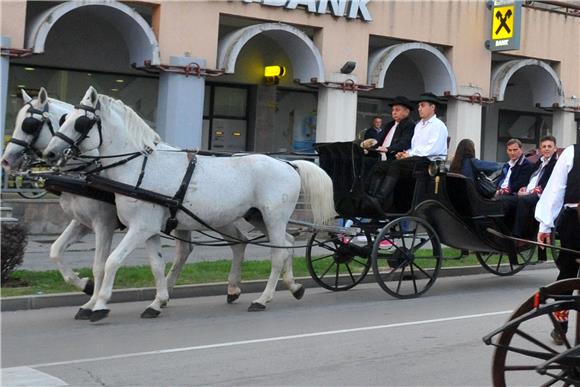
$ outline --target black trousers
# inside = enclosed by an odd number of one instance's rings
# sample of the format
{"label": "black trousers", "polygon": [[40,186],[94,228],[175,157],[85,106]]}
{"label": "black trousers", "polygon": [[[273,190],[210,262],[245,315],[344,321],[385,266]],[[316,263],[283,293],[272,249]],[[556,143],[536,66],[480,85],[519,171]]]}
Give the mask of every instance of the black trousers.
{"label": "black trousers", "polygon": [[[580,222],[578,218],[578,214],[576,208],[566,208],[561,215],[561,219],[557,228],[562,248],[563,247],[575,250],[580,252]],[[557,260],[557,264],[560,270],[557,280],[577,277],[580,266],[575,259],[580,259],[580,256],[566,251],[560,251]]]}

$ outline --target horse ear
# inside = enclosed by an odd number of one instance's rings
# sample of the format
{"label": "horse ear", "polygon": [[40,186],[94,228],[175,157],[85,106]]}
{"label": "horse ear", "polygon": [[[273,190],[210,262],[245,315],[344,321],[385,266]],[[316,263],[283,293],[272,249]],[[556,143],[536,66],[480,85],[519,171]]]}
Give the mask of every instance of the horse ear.
{"label": "horse ear", "polygon": [[47,103],[48,97],[47,92],[44,87],[41,87],[39,91],[38,97],[39,103],[40,101],[41,106],[43,106]]}
{"label": "horse ear", "polygon": [[98,94],[96,90],[91,86],[90,86],[88,91],[90,99],[91,104],[94,106],[96,105],[98,98]]}
{"label": "horse ear", "polygon": [[33,99],[26,93],[25,89],[21,89],[22,96],[24,103],[27,103],[31,101]]}

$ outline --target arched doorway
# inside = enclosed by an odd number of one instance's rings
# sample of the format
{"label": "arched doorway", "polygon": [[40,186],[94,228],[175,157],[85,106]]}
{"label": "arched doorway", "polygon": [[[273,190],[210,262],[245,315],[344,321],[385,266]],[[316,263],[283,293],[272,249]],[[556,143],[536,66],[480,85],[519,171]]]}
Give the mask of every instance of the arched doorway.
{"label": "arched doorway", "polygon": [[[357,119],[357,131],[361,131],[368,126],[372,117],[378,115],[390,120],[390,109],[387,104],[395,96],[402,95],[412,100],[416,99],[422,92],[429,91],[441,96],[448,93],[453,95],[457,93],[456,78],[451,65],[440,49],[425,43],[414,42],[394,44],[387,47],[375,48],[369,59],[367,83],[376,85],[376,89],[372,91],[359,93],[359,99]],[[437,115],[445,115],[445,105]]]}
{"label": "arched doorway", "polygon": [[511,138],[519,138],[524,144],[526,150],[536,147],[541,136],[548,134],[555,134],[553,108],[564,105],[564,95],[562,83],[557,73],[548,63],[535,59],[518,59],[497,63],[492,73],[490,94],[497,101],[487,109],[485,116],[484,142],[485,158],[504,161],[508,158],[505,154],[505,142]]}
{"label": "arched doorway", "polygon": [[[225,70],[226,76],[220,77],[217,83],[206,83],[206,98],[208,102],[204,114],[204,142],[209,149],[224,150],[251,150],[263,152],[278,151],[306,151],[311,149],[315,138],[317,91],[298,85],[313,80],[323,82],[325,77],[324,66],[320,52],[309,35],[296,27],[280,23],[252,24],[235,28],[231,27],[248,21],[240,18],[222,17],[220,21],[223,30],[229,30],[219,40],[217,67]],[[265,78],[265,66],[281,66],[285,73],[273,81]]]}

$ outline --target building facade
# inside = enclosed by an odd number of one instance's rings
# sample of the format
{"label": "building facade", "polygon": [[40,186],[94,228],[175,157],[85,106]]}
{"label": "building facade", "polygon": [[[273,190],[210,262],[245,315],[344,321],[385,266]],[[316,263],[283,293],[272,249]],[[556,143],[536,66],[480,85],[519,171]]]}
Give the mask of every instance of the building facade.
{"label": "building facade", "polygon": [[462,138],[473,139],[483,159],[505,161],[504,142],[511,137],[521,138],[527,148],[533,148],[543,134],[553,134],[561,147],[578,142],[580,123],[580,5],[536,1],[523,3],[517,25],[512,23],[505,31],[517,28],[519,49],[493,52],[484,45],[492,33],[493,20],[507,20],[507,16],[496,17],[486,1],[268,0],[197,1],[65,1],[1,1],[1,126],[7,136],[11,133],[15,115],[21,105],[20,88],[32,95],[43,85],[52,97],[76,104],[90,84],[102,93],[118,98],[132,107],[172,145],[221,151],[310,152],[314,142],[351,141],[377,116],[390,117],[388,103],[399,94],[413,100],[426,90],[444,98],[439,114],[449,127],[450,153]]}

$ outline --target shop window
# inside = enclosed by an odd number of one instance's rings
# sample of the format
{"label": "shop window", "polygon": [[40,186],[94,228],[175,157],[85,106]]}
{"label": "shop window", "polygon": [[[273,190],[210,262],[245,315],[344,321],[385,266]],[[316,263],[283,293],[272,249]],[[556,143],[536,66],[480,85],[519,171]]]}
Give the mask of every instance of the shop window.
{"label": "shop window", "polygon": [[47,90],[49,97],[61,100],[74,105],[79,103],[89,86],[93,86],[98,92],[121,100],[139,114],[151,127],[155,128],[155,122],[157,103],[158,78],[151,76],[136,76],[132,75],[66,70],[33,66],[11,65],[9,70],[8,99],[5,133],[11,135],[15,122],[16,115],[22,106],[21,88],[25,90],[32,97],[36,96],[41,86]]}
{"label": "shop window", "polygon": [[272,150],[280,152],[314,152],[313,146],[315,142],[316,136],[317,98],[317,94],[312,92],[305,91],[301,91],[278,88],[276,92],[276,106],[275,121],[273,137],[273,145]]}
{"label": "shop window", "polygon": [[516,138],[523,142],[524,151],[536,148],[541,137],[545,135],[552,135],[552,116],[548,114],[515,111],[511,110],[499,110],[497,161],[507,161],[507,156],[505,152],[505,145],[508,140],[512,138]]}
{"label": "shop window", "polygon": [[248,88],[244,86],[228,85],[220,85],[210,84],[205,86],[204,109],[203,132],[202,144],[204,148],[211,150],[233,152],[246,151],[247,147],[248,115],[247,109],[248,97]]}
{"label": "shop window", "polygon": [[215,88],[213,115],[237,117],[245,117],[247,106],[247,89],[243,88],[225,87],[220,86]]}

